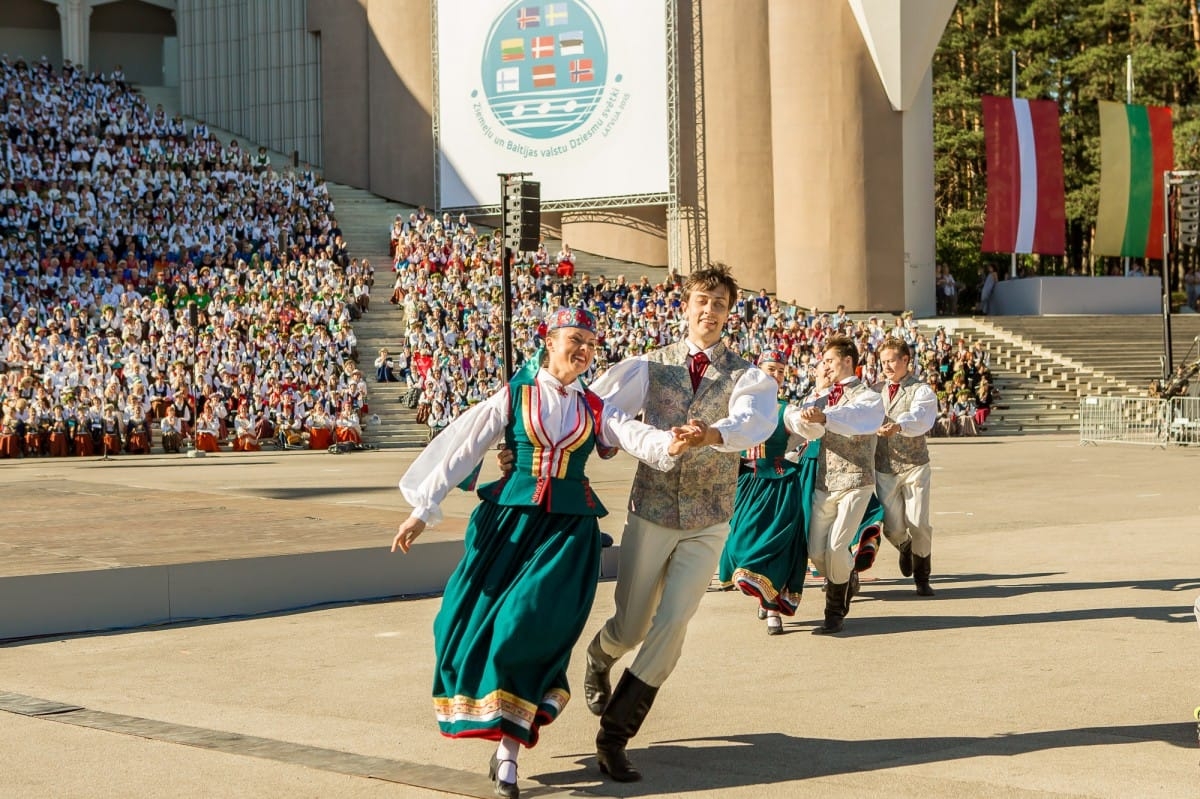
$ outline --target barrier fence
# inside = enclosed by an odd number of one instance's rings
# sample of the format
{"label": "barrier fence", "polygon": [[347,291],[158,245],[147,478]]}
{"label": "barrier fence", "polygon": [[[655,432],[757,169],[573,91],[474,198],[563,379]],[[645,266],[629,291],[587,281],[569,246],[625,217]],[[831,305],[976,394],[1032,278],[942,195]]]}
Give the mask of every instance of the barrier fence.
{"label": "barrier fence", "polygon": [[1200,397],[1179,397],[1168,399],[1121,397],[1084,397],[1080,404],[1080,444],[1119,443],[1164,446],[1171,444],[1187,445],[1200,444]]}

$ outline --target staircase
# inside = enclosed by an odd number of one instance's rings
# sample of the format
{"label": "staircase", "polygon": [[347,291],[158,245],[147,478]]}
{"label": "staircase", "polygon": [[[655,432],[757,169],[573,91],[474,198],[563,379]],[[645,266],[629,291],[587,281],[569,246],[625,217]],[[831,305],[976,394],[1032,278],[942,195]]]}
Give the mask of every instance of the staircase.
{"label": "staircase", "polygon": [[[1162,376],[1161,357],[1163,353],[1163,317],[1156,315],[1134,316],[1087,316],[1001,317],[972,320],[974,324],[1013,344],[1030,347],[1059,364],[1058,373],[1071,372],[1078,377],[1078,394],[1115,394],[1145,396],[1150,382]],[[1171,316],[1173,360],[1176,366],[1182,364],[1200,331],[1200,315],[1192,314]],[[1197,358],[1197,350],[1191,350],[1191,360]]]}
{"label": "staircase", "polygon": [[[389,303],[393,283],[391,263],[388,253],[390,226],[397,213],[409,214],[410,208],[384,199],[361,189],[330,183],[329,192],[335,206],[336,217],[348,244],[351,257],[369,260],[375,270],[375,284],[372,288],[370,310],[352,325],[358,340],[359,365],[368,383],[368,421],[364,426],[365,440],[381,448],[418,447],[427,444],[427,428],[415,422],[415,410],[408,409],[401,401],[406,390],[404,383],[376,383],[374,361],[382,347],[394,353],[400,350],[404,328],[403,310]],[[369,421],[377,415],[378,423]]]}

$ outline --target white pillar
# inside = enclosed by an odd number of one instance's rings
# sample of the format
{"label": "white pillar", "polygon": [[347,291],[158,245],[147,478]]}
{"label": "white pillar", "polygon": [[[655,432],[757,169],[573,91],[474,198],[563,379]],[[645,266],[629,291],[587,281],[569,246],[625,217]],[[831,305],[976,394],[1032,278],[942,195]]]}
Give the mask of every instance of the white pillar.
{"label": "white pillar", "polygon": [[62,51],[64,60],[69,60],[79,68],[86,69],[88,63],[89,51],[91,6],[89,0],[59,0],[56,4],[61,19]]}
{"label": "white pillar", "polygon": [[905,265],[904,269],[905,305],[919,317],[932,317],[936,314],[935,262],[936,258],[932,72],[931,67],[926,70],[925,76],[910,105],[902,113],[902,131]]}

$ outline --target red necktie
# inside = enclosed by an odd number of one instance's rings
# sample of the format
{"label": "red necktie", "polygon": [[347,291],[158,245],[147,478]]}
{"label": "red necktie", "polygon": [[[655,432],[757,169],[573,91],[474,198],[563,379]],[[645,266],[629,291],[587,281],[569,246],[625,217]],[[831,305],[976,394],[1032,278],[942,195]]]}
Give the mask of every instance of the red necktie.
{"label": "red necktie", "polygon": [[697,391],[706,367],[710,362],[708,357],[702,350],[690,356],[689,367],[689,371],[693,392]]}
{"label": "red necktie", "polygon": [[888,388],[889,394],[889,401],[894,400],[895,397],[900,387],[900,384],[889,384]]}
{"label": "red necktie", "polygon": [[843,385],[839,383],[831,387],[828,396],[828,401],[827,405],[835,405],[842,397],[844,390]]}

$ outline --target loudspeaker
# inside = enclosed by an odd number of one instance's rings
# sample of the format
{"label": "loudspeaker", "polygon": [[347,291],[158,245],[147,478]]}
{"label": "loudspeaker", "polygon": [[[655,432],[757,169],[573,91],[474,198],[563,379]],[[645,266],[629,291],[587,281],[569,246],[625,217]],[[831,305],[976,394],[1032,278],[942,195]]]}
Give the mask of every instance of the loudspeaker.
{"label": "loudspeaker", "polygon": [[198,305],[194,302],[189,302],[187,308],[187,317],[189,326],[193,328],[198,327],[199,320],[198,315]]}
{"label": "loudspeaker", "polygon": [[518,252],[527,252],[536,250],[540,240],[540,182],[522,180],[513,177],[506,184],[504,202],[504,226],[505,246]]}

